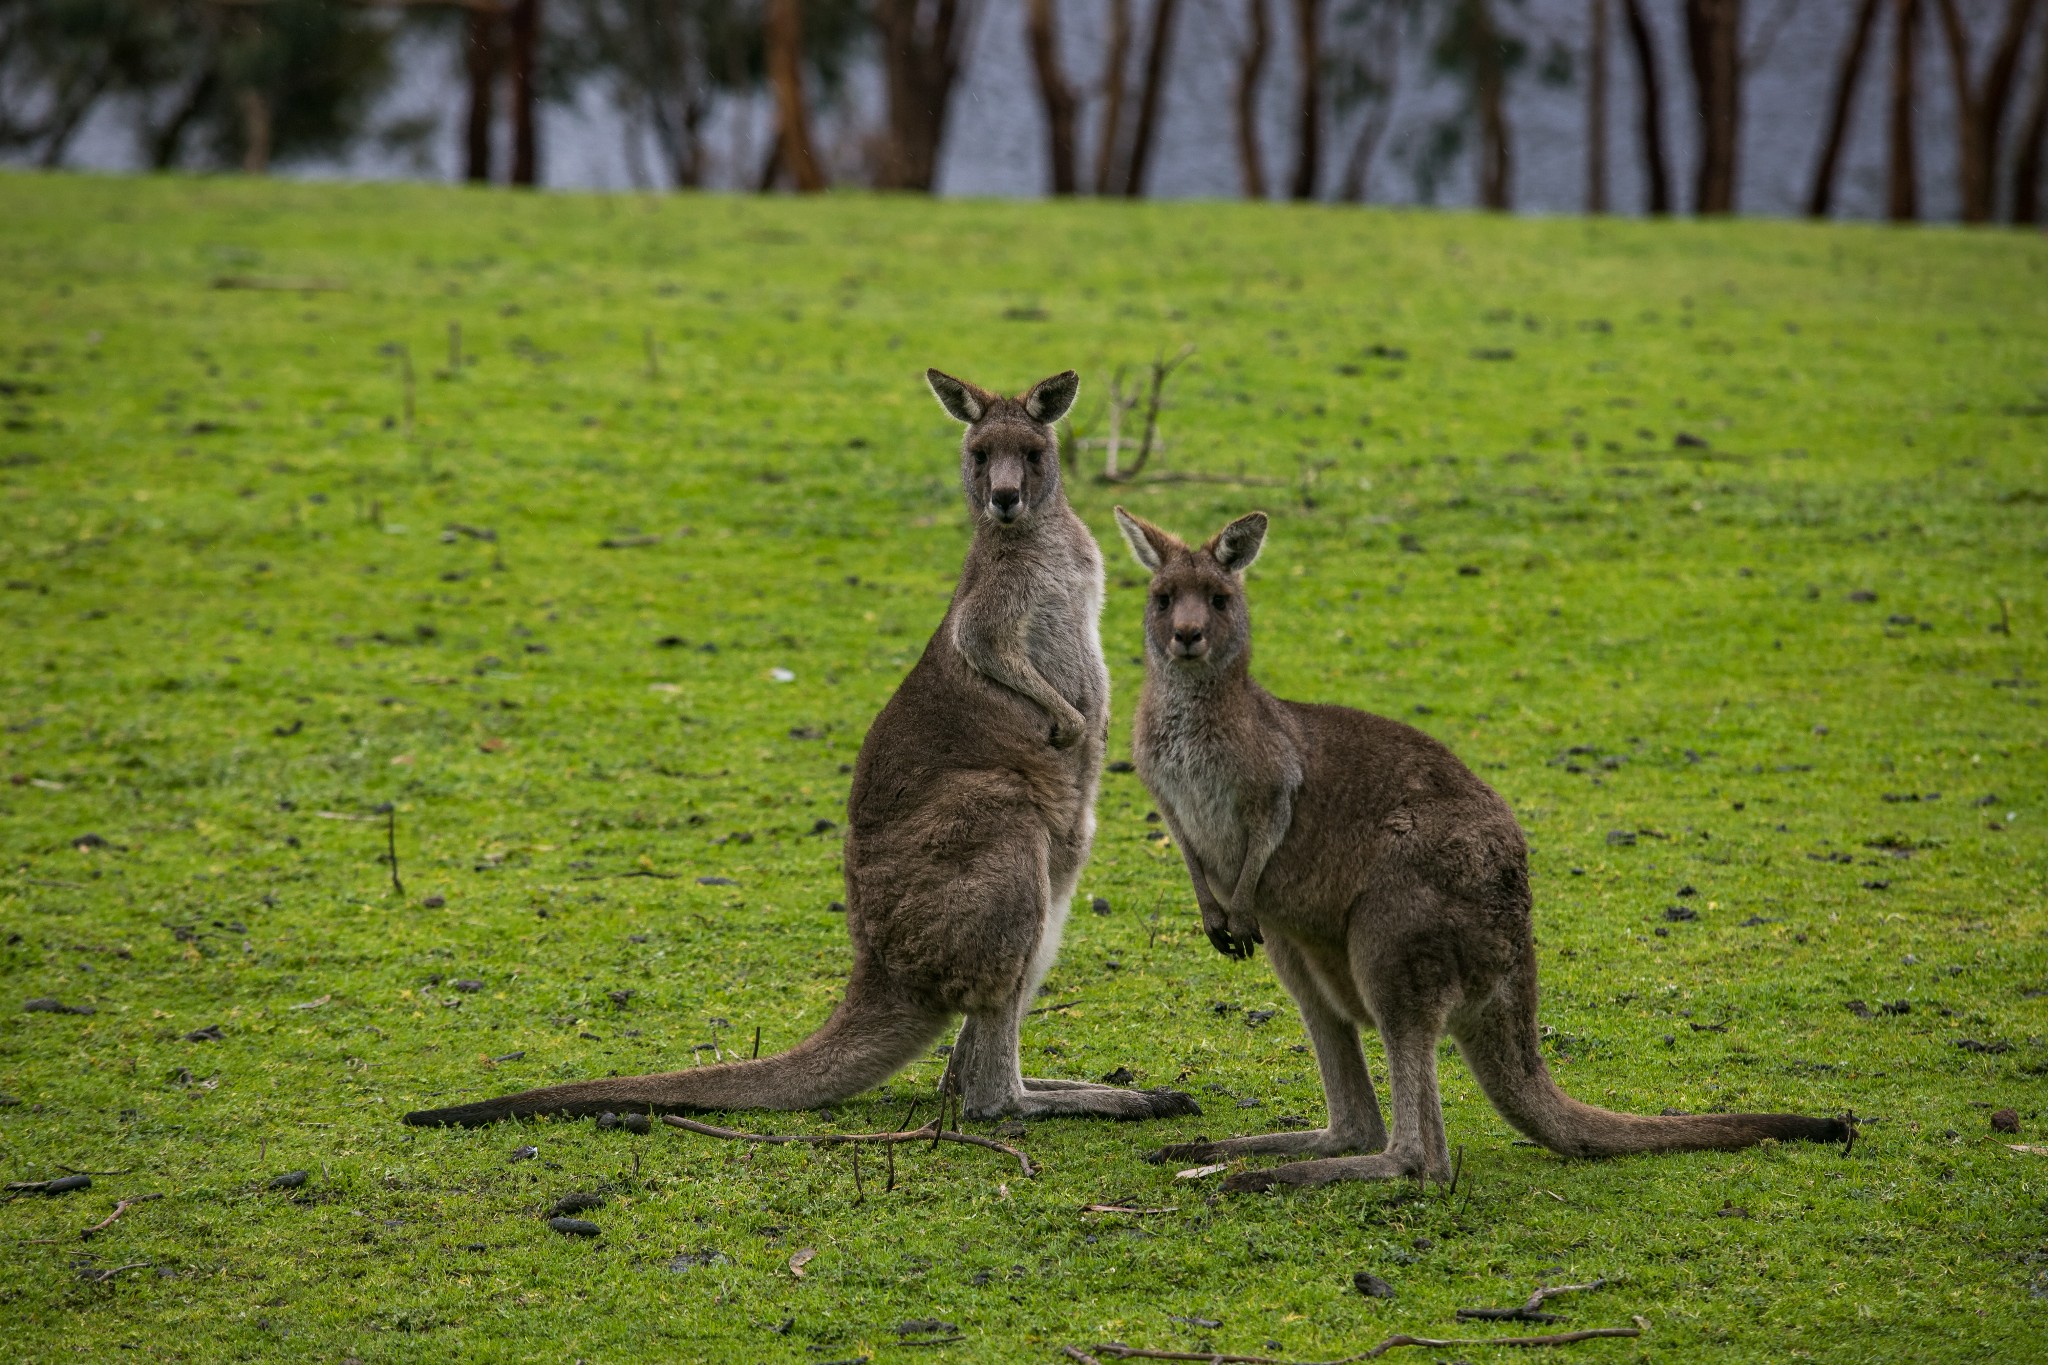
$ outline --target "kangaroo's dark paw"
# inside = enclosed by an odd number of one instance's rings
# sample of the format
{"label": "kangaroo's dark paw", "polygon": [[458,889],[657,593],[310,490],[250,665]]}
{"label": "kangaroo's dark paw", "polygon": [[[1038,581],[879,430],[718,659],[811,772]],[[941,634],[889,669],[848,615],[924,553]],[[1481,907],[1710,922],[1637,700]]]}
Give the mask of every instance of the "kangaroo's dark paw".
{"label": "kangaroo's dark paw", "polygon": [[1199,1105],[1192,1095],[1172,1089],[1158,1088],[1141,1092],[1147,1097],[1150,1107],[1150,1118],[1167,1118],[1183,1116],[1200,1116],[1202,1112]]}
{"label": "kangaroo's dark paw", "polygon": [[1236,960],[1245,960],[1253,955],[1255,941],[1263,941],[1234,936],[1222,927],[1210,927],[1205,931],[1214,949],[1224,956]]}
{"label": "kangaroo's dark paw", "polygon": [[1183,1162],[1202,1162],[1214,1159],[1215,1150],[1206,1138],[1199,1138],[1192,1142],[1167,1145],[1146,1155],[1145,1160],[1152,1165]]}
{"label": "kangaroo's dark paw", "polygon": [[1271,1169],[1253,1169],[1239,1172],[1227,1177],[1221,1188],[1224,1193],[1249,1193],[1264,1192],[1283,1183]]}

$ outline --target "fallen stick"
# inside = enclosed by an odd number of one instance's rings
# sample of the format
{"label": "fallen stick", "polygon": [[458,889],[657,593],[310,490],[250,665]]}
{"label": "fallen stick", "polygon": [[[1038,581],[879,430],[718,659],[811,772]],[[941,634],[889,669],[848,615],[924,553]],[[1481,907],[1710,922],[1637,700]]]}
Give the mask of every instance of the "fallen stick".
{"label": "fallen stick", "polygon": [[1100,1361],[1094,1356],[1076,1347],[1069,1345],[1061,1348],[1066,1356],[1082,1365],[1100,1365]]}
{"label": "fallen stick", "polygon": [[80,1269],[77,1278],[90,1283],[103,1283],[128,1270],[147,1267],[150,1262],[135,1262],[104,1269]]}
{"label": "fallen stick", "polygon": [[1083,1213],[1120,1214],[1137,1216],[1176,1213],[1180,1211],[1177,1207],[1143,1208],[1125,1205],[1093,1203],[1082,1206]]}
{"label": "fallen stick", "polygon": [[[1436,1339],[1397,1334],[1366,1351],[1325,1362],[1288,1362],[1274,1357],[1237,1355],[1209,1352],[1182,1352],[1147,1350],[1116,1343],[1096,1344],[1090,1349],[1098,1356],[1119,1359],[1146,1359],[1203,1362],[1207,1365],[1348,1365],[1352,1362],[1375,1359],[1396,1348],[1415,1346],[1438,1348],[1501,1346],[1529,1348],[1559,1346],[1596,1338],[1632,1338],[1642,1335],[1639,1327],[1590,1329],[1538,1336],[1467,1339]],[[1078,1360],[1086,1356],[1070,1349],[1068,1353]]]}
{"label": "fallen stick", "polygon": [[722,1139],[761,1144],[801,1144],[828,1146],[849,1143],[899,1144],[926,1140],[955,1142],[1001,1152],[1015,1158],[1026,1178],[1036,1177],[1038,1170],[1026,1155],[1015,1148],[988,1138],[943,1129],[938,1119],[915,1130],[864,1134],[790,1135],[755,1134],[706,1124],[674,1115],[664,1115],[663,1122],[687,1131]]}
{"label": "fallen stick", "polygon": [[96,1234],[110,1226],[127,1211],[136,1205],[162,1198],[161,1192],[153,1192],[119,1200],[111,1213],[102,1221],[81,1231],[80,1236],[81,1240],[88,1240]]}
{"label": "fallen stick", "polygon": [[1547,1299],[1567,1293],[1596,1290],[1606,1286],[1607,1282],[1603,1277],[1586,1284],[1538,1287],[1524,1304],[1511,1308],[1461,1308],[1456,1311],[1456,1318],[1461,1321],[1521,1321],[1545,1323],[1559,1321],[1559,1315],[1540,1311]]}

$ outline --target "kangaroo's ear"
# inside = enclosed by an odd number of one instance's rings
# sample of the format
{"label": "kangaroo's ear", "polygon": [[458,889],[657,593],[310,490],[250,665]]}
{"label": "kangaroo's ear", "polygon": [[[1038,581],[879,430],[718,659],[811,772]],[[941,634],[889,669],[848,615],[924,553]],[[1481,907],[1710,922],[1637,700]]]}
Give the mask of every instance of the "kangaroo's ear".
{"label": "kangaroo's ear", "polygon": [[927,370],[926,376],[929,386],[947,412],[957,420],[970,425],[981,420],[990,406],[991,395],[973,385],[933,368]]}
{"label": "kangaroo's ear", "polygon": [[1024,397],[1025,412],[1032,420],[1045,425],[1053,425],[1070,410],[1078,392],[1079,378],[1075,370],[1070,369],[1059,374],[1039,381]]}
{"label": "kangaroo's ear", "polygon": [[1209,549],[1220,566],[1234,573],[1243,573],[1259,556],[1268,527],[1268,516],[1263,512],[1253,512],[1229,524],[1212,540]]}
{"label": "kangaroo's ear", "polygon": [[1169,555],[1176,549],[1185,549],[1184,545],[1169,533],[1126,512],[1120,505],[1113,511],[1119,528],[1127,544],[1137,561],[1149,572],[1157,573]]}

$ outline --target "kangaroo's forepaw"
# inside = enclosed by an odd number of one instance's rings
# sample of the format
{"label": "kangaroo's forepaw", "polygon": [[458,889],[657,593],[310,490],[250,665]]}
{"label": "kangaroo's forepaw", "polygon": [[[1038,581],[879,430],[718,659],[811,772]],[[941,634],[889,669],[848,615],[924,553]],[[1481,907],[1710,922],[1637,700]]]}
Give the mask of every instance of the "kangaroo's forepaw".
{"label": "kangaroo's forepaw", "polygon": [[1157,1165],[1172,1162],[1203,1162],[1213,1159],[1217,1149],[1205,1139],[1198,1139],[1193,1142],[1167,1145],[1148,1154],[1144,1158],[1148,1163]]}
{"label": "kangaroo's forepaw", "polygon": [[1152,1118],[1168,1118],[1184,1116],[1200,1116],[1202,1111],[1197,1101],[1188,1093],[1166,1088],[1157,1088],[1141,1092],[1148,1100]]}
{"label": "kangaroo's forepaw", "polygon": [[1233,936],[1225,926],[1204,926],[1211,945],[1222,955],[1233,960],[1243,960],[1253,956],[1255,940]]}

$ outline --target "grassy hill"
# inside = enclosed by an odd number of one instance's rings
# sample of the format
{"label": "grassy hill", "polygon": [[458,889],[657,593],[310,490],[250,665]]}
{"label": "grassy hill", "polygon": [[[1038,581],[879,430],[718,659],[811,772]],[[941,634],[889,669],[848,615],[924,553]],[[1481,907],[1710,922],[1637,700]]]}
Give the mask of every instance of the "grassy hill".
{"label": "grassy hill", "polygon": [[[1088,1342],[1323,1360],[1400,1333],[1478,1338],[1518,1328],[1454,1322],[1455,1308],[1519,1303],[1540,1278],[1610,1284],[1555,1303],[1569,1327],[1647,1325],[1640,1338],[1567,1347],[1580,1360],[2017,1360],[2048,1314],[2048,356],[2048,240],[1988,232],[1562,220],[1229,205],[521,196],[454,189],[0,176],[0,1049],[0,1161],[12,1181],[100,1171],[89,1191],[7,1203],[0,1309],[21,1359],[1047,1361]],[[966,540],[951,424],[921,385],[926,364],[1013,391],[1068,365],[1085,377],[1075,437],[1101,439],[1109,377],[1194,344],[1167,390],[1156,482],[1104,487],[1099,446],[1069,446],[1069,488],[1109,556],[1115,757],[1126,755],[1144,595],[1108,515],[1116,501],[1192,536],[1259,505],[1276,523],[1250,586],[1261,678],[1277,692],[1394,714],[1443,738],[1513,802],[1531,838],[1551,1064],[1574,1095],[1621,1109],[1777,1108],[1868,1115],[1853,1153],[1805,1147],[1580,1163],[1519,1144],[1450,1054],[1443,1075],[1458,1189],[1356,1186],[1231,1199],[1137,1159],[1162,1142],[1322,1113],[1301,1029],[1268,967],[1215,955],[1135,776],[1108,775],[1085,896],[1024,1047],[1032,1071],[1186,1087],[1206,1115],[1144,1126],[1035,1122],[1017,1139],[1044,1173],[965,1147],[898,1152],[894,1189],[871,1151],[763,1149],[567,1122],[419,1133],[396,1116],[424,1102],[790,1045],[823,1019],[845,976],[837,821],[862,732],[941,616]],[[766,1132],[866,1131],[934,1113],[935,1056],[837,1113],[734,1117]],[[594,1241],[551,1233],[546,1208],[571,1190],[605,1195]],[[1392,1301],[1356,1294],[1354,1271],[1390,1281]],[[117,1198],[157,1193],[90,1238]]]}

